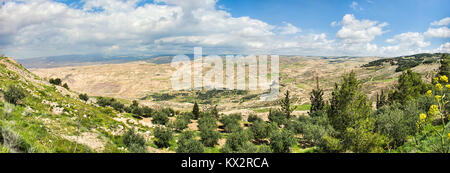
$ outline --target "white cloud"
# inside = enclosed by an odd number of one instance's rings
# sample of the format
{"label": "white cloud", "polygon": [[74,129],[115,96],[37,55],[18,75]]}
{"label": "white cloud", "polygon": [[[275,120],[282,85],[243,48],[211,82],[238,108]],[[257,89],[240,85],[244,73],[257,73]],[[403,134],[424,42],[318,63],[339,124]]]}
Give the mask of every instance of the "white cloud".
{"label": "white cloud", "polygon": [[291,34],[295,34],[301,32],[301,29],[291,24],[292,23],[283,22],[284,26],[282,26],[277,28],[280,34],[287,35]]}
{"label": "white cloud", "polygon": [[439,45],[441,46],[433,51],[433,52],[446,53],[450,53],[450,42],[446,42],[448,43],[445,43],[441,45]]}
{"label": "white cloud", "polygon": [[431,25],[436,26],[445,26],[450,24],[450,17],[445,17],[447,18],[442,19],[439,21],[435,21],[431,23]]}
{"label": "white cloud", "polygon": [[359,20],[355,18],[353,14],[346,14],[343,18],[342,22],[341,22],[343,26],[342,27],[338,32],[336,36],[344,42],[347,43],[366,43],[371,41],[377,36],[381,35],[385,32],[383,29],[383,27],[387,26],[387,23],[383,23],[379,24],[378,23],[377,21],[365,20]]}
{"label": "white cloud", "polygon": [[450,38],[450,29],[447,27],[442,27],[438,28],[429,28],[425,33],[424,32],[425,36],[430,37],[447,38]]}
{"label": "white cloud", "polygon": [[350,9],[351,8],[354,10],[358,10],[362,11],[363,9],[357,2],[353,1],[350,5]]}
{"label": "white cloud", "polygon": [[421,48],[429,47],[431,43],[424,40],[424,36],[420,33],[416,32],[406,32],[408,33],[404,33],[396,35],[392,38],[386,40],[387,43],[394,44],[390,46],[383,46],[380,51],[384,54],[399,55],[411,54],[423,52],[424,50]]}

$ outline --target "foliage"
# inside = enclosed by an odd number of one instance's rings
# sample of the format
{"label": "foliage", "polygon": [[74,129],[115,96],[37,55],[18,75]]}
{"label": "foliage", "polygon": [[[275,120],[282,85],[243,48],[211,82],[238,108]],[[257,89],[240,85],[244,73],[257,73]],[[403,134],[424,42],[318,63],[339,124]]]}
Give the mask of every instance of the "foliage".
{"label": "foliage", "polygon": [[142,136],[137,133],[132,129],[129,129],[122,137],[123,142],[128,148],[130,152],[137,153],[145,153],[146,151],[146,142],[143,136]]}
{"label": "foliage", "polygon": [[262,140],[270,137],[273,132],[279,127],[275,126],[277,125],[272,123],[267,123],[261,120],[258,120],[254,122],[253,123],[249,128],[249,130],[252,134],[255,140]]}
{"label": "foliage", "polygon": [[155,144],[156,145],[161,148],[165,148],[170,146],[170,143],[169,143],[174,137],[173,138],[173,133],[171,129],[163,127],[156,127],[154,130],[154,135],[156,139],[154,142]]}
{"label": "foliage", "polygon": [[313,89],[311,93],[310,94],[310,100],[311,104],[310,111],[307,113],[311,116],[313,116],[317,115],[316,112],[319,111],[324,110],[325,105],[325,101],[323,99],[323,90],[318,88],[319,89]]}
{"label": "foliage", "polygon": [[173,123],[172,126],[176,131],[180,132],[187,128],[189,123],[190,123],[190,118],[185,115],[179,115]]}
{"label": "foliage", "polygon": [[10,85],[7,90],[4,94],[4,97],[6,101],[12,104],[13,104],[17,105],[19,100],[20,100],[26,97],[25,92],[21,87],[14,85]]}
{"label": "foliage", "polygon": [[224,115],[220,120],[221,123],[223,123],[225,132],[231,133],[242,129],[242,127],[240,125],[240,121],[242,118],[241,114],[232,114],[230,115]]}
{"label": "foliage", "polygon": [[282,125],[287,123],[287,119],[284,113],[277,109],[273,110],[271,109],[270,108],[268,117],[270,122],[274,122],[278,124],[278,125]]}
{"label": "foliage", "polygon": [[425,92],[426,92],[427,87],[425,83],[423,83],[423,82],[420,75],[410,70],[406,70],[408,71],[402,73],[399,78],[396,87],[393,92],[389,93],[389,100],[391,103],[395,101],[403,104],[407,101],[413,99],[415,99]]}
{"label": "foliage", "polygon": [[69,89],[69,85],[68,87],[67,83],[65,83],[61,86],[67,89],[68,91]]}
{"label": "foliage", "polygon": [[246,145],[252,137],[251,136],[250,132],[246,130],[239,130],[230,134],[227,139],[225,146],[222,148],[222,152],[227,153],[241,152],[247,150],[249,146],[250,145]]}
{"label": "foliage", "polygon": [[193,119],[198,119],[200,115],[200,112],[199,107],[197,103],[198,102],[195,102],[193,107],[192,114],[194,115]]}
{"label": "foliage", "polygon": [[79,94],[79,98],[84,101],[88,101],[89,99],[88,95],[86,94]]}
{"label": "foliage", "polygon": [[248,116],[247,121],[250,122],[262,121],[262,119],[258,116],[254,114],[252,114]]}
{"label": "foliage", "polygon": [[62,81],[60,78],[54,78],[56,79],[51,78],[50,80],[49,78],[49,83],[56,85],[61,85]]}
{"label": "foliage", "polygon": [[442,54],[440,62],[441,66],[439,67],[439,71],[438,75],[441,76],[450,76],[450,54],[445,53],[447,54]]}
{"label": "foliage", "polygon": [[181,133],[178,139],[177,146],[178,144],[178,146],[176,150],[177,153],[202,153],[204,152],[204,148],[203,144],[199,141],[195,139],[195,133],[192,131],[186,131],[182,133]]}
{"label": "foliage", "polygon": [[292,108],[289,94],[289,90],[288,89],[284,95],[284,100],[283,98],[280,102],[281,107],[281,111],[285,114],[286,118],[288,118],[288,120],[291,116],[291,113],[294,111],[295,107],[293,107]]}
{"label": "foliage", "polygon": [[204,145],[210,147],[216,145],[220,137],[220,135],[218,131],[216,131],[217,127],[217,123],[215,118],[211,116],[202,116],[198,121],[198,128],[199,126],[201,140]]}
{"label": "foliage", "polygon": [[274,153],[289,153],[290,151],[290,147],[294,145],[296,143],[294,135],[288,130],[282,129],[273,133],[273,134],[270,139],[270,145]]}
{"label": "foliage", "polygon": [[160,111],[157,111],[153,114],[152,119],[153,117],[152,122],[152,123],[157,124],[166,125],[164,124],[168,123],[169,119],[167,115],[167,114],[164,113]]}

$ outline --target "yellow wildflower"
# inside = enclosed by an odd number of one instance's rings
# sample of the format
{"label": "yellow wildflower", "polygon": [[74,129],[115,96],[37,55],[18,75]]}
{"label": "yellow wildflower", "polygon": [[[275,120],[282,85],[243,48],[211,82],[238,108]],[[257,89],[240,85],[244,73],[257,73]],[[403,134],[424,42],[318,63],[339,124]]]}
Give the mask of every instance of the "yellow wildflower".
{"label": "yellow wildflower", "polygon": [[424,122],[427,117],[426,114],[422,113],[419,115],[419,118],[420,122]]}
{"label": "yellow wildflower", "polygon": [[450,141],[450,133],[448,133],[448,138]]}
{"label": "yellow wildflower", "polygon": [[435,101],[438,102],[441,100],[442,96],[438,95],[435,96]]}
{"label": "yellow wildflower", "polygon": [[426,96],[429,97],[432,95],[432,91],[430,90],[429,89],[426,93]]}
{"label": "yellow wildflower", "polygon": [[448,77],[445,75],[441,76],[440,75],[440,79],[442,82],[446,82],[447,84],[448,80]]}
{"label": "yellow wildflower", "polygon": [[437,83],[439,79],[438,77],[434,77],[433,79],[433,83]]}
{"label": "yellow wildflower", "polygon": [[429,109],[429,112],[428,113],[433,116],[434,115],[436,115],[439,111],[438,106],[436,105],[431,105]]}
{"label": "yellow wildflower", "polygon": [[446,87],[449,91],[450,89],[450,84],[447,84]]}
{"label": "yellow wildflower", "polygon": [[441,90],[443,88],[442,84],[438,83],[435,85],[435,86],[437,90]]}

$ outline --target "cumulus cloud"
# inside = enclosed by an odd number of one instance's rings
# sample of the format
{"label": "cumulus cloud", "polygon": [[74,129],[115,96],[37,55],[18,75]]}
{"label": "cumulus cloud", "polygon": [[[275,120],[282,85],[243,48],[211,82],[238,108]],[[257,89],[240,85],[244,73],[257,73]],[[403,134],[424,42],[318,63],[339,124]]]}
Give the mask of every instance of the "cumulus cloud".
{"label": "cumulus cloud", "polygon": [[357,2],[353,1],[350,5],[350,9],[351,8],[354,10],[358,10],[362,11],[363,9]]}
{"label": "cumulus cloud", "polygon": [[436,26],[445,26],[450,24],[450,17],[445,17],[447,18],[441,19],[442,20],[432,22],[431,25]]}
{"label": "cumulus cloud", "polygon": [[450,29],[447,27],[442,27],[438,28],[429,28],[425,33],[424,32],[425,36],[429,37],[446,38],[450,38]]}
{"label": "cumulus cloud", "polygon": [[448,43],[445,43],[441,45],[439,45],[441,46],[433,51],[434,52],[449,53],[450,53],[450,42],[446,42]]}
{"label": "cumulus cloud", "polygon": [[344,42],[347,43],[367,43],[371,41],[377,36],[381,35],[385,32],[383,29],[383,27],[387,26],[387,23],[378,23],[377,21],[365,20],[357,20],[353,14],[346,14],[340,23],[342,24],[342,28],[337,32],[336,36]]}

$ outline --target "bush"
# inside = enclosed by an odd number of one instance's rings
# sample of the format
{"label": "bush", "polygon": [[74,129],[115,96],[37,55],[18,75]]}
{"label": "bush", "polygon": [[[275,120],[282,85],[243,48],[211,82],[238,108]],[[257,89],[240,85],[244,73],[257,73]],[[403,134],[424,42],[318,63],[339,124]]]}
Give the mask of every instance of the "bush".
{"label": "bush", "polygon": [[227,115],[222,117],[220,120],[221,124],[222,122],[224,126],[224,130],[229,133],[243,129],[242,128],[240,125],[241,115],[239,114],[230,114],[232,115]]}
{"label": "bush", "polygon": [[220,133],[218,131],[210,129],[206,129],[208,130],[202,130],[200,131],[200,135],[201,141],[205,146],[212,147],[217,144],[220,137]]}
{"label": "bush", "polygon": [[248,141],[252,138],[250,132],[245,130],[240,130],[232,133],[227,137],[227,140],[225,145],[222,149],[222,152],[227,153],[246,152],[248,152],[249,147],[253,147],[250,145],[246,143],[251,143]]}
{"label": "bush", "polygon": [[316,116],[311,118],[307,117],[298,120],[301,133],[303,134],[304,139],[316,146],[323,147],[325,146],[325,142],[323,138],[323,136],[327,135],[331,135],[331,136],[335,135],[335,132],[332,126],[331,126],[327,117],[328,116]]}
{"label": "bush", "polygon": [[130,129],[123,135],[122,140],[123,138],[123,143],[126,145],[130,152],[137,153],[145,153],[146,151],[146,142],[143,136],[140,135],[133,130],[131,129]]}
{"label": "bush", "polygon": [[273,131],[277,129],[276,124],[270,124],[265,122],[261,120],[257,121],[255,121],[249,128],[249,129],[253,136],[255,140],[262,140],[270,137]]}
{"label": "bush", "polygon": [[88,101],[89,99],[89,98],[87,94],[81,94],[80,93],[79,98],[84,101]]}
{"label": "bush", "polygon": [[256,115],[252,114],[248,116],[247,121],[249,122],[262,121],[262,119]]}
{"label": "bush", "polygon": [[69,85],[68,87],[67,83],[65,83],[61,86],[67,89],[68,91],[69,89]]}
{"label": "bush", "polygon": [[30,145],[20,138],[18,134],[11,130],[0,126],[0,145],[3,145],[9,148],[9,152],[15,153],[16,152],[22,153],[23,152],[33,152],[33,150]]}
{"label": "bush", "polygon": [[195,102],[193,107],[192,114],[194,115],[193,119],[199,119],[200,113],[199,107],[197,103],[198,102]]}
{"label": "bush", "polygon": [[175,116],[175,111],[171,108],[165,108],[160,111],[164,113],[169,117],[171,117]]}
{"label": "bush", "polygon": [[178,139],[177,146],[178,144],[178,146],[176,150],[177,153],[203,153],[204,151],[204,145],[199,141],[195,139],[195,135],[193,131],[186,131],[182,133],[181,133]]}
{"label": "bush", "polygon": [[178,132],[180,132],[187,128],[190,121],[191,120],[187,117],[182,115],[179,115],[173,123],[172,125],[174,129],[175,128]]}
{"label": "bush", "polygon": [[165,148],[170,146],[170,143],[169,143],[173,138],[173,132],[169,128],[157,127],[156,126],[154,133],[154,135],[156,139],[154,143],[159,147],[161,148]]}
{"label": "bush", "polygon": [[289,153],[290,151],[290,147],[296,143],[294,135],[288,130],[283,129],[279,130],[272,135],[270,139],[270,145],[274,153]]}
{"label": "bush", "polygon": [[282,125],[287,123],[287,119],[284,113],[280,111],[275,109],[276,110],[272,110],[272,108],[269,112],[269,116],[268,117],[270,122],[274,122],[278,124],[278,125]]}
{"label": "bush", "polygon": [[5,100],[10,103],[13,104],[17,105],[19,100],[20,100],[26,97],[25,92],[21,87],[14,85],[10,85],[7,90],[4,94]]}
{"label": "bush", "polygon": [[48,81],[52,84],[57,85],[61,85],[62,82],[60,78],[56,78],[54,79],[52,78]]}
{"label": "bush", "polygon": [[152,122],[152,123],[157,124],[166,125],[169,120],[168,116],[166,116],[168,115],[160,111],[158,111],[154,113],[152,117],[153,117]]}

